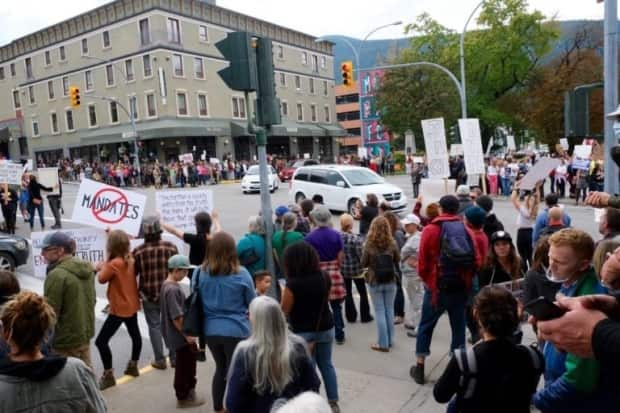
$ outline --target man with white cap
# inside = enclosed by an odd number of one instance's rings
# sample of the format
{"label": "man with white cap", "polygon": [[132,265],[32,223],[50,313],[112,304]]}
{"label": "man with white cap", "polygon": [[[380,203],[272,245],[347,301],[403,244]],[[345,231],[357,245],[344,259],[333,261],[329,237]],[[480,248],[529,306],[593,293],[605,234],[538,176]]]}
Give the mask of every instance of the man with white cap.
{"label": "man with white cap", "polygon": [[404,325],[408,330],[407,335],[412,338],[417,336],[416,328],[420,320],[424,290],[422,281],[419,277],[417,270],[418,250],[421,234],[419,230],[421,227],[419,217],[414,214],[408,214],[401,222],[406,233],[407,240],[401,251],[401,267],[403,283],[409,302],[409,311],[406,312],[406,317]]}
{"label": "man with white cap", "polygon": [[457,188],[456,195],[459,201],[459,205],[458,214],[463,214],[466,209],[473,205],[473,201],[470,195],[470,187],[467,185],[459,185]]}

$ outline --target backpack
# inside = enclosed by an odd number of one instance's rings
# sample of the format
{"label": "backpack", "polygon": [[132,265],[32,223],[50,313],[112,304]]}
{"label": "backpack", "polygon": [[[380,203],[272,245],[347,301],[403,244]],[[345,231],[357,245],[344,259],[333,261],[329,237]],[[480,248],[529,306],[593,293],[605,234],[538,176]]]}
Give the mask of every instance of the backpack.
{"label": "backpack", "polygon": [[375,281],[380,284],[390,283],[394,281],[396,276],[396,271],[393,260],[393,255],[387,252],[383,252],[375,256],[374,264],[372,268],[375,275]]}
{"label": "backpack", "polygon": [[467,289],[465,283],[461,276],[465,270],[473,270],[475,266],[475,254],[473,242],[462,221],[444,221],[439,224],[441,228],[440,239],[439,271],[437,283],[437,286],[440,291],[451,293],[458,292],[463,292]]}

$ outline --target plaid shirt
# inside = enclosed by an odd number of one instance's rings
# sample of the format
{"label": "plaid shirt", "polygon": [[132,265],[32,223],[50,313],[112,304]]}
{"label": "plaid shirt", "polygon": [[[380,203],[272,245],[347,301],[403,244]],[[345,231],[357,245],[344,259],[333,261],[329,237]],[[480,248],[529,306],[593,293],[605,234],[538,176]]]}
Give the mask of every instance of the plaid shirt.
{"label": "plaid shirt", "polygon": [[344,246],[344,258],[341,267],[342,275],[347,278],[355,277],[361,275],[362,272],[361,261],[363,245],[363,241],[360,236],[352,233],[341,232],[341,236]]}
{"label": "plaid shirt", "polygon": [[176,246],[168,241],[157,241],[143,244],[134,249],[133,254],[135,261],[135,274],[140,277],[139,282],[139,290],[149,301],[158,302],[162,285],[168,274],[168,262],[169,258],[178,253]]}

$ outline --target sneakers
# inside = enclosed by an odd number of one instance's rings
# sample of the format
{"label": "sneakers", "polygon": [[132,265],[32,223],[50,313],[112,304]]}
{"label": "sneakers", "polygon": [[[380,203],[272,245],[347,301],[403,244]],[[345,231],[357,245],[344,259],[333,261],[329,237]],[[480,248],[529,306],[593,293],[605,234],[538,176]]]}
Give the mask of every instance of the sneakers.
{"label": "sneakers", "polygon": [[344,345],[346,340],[347,339],[343,338],[341,339],[336,339],[336,344],[339,345]]}
{"label": "sneakers", "polygon": [[129,361],[126,368],[124,372],[125,375],[127,375],[135,377],[139,377],[140,374],[138,368],[137,361]]}
{"label": "sneakers", "polygon": [[189,397],[186,399],[181,400],[177,400],[177,408],[188,408],[200,406],[206,403],[206,399],[196,396],[195,391],[196,390],[192,390]]}
{"label": "sneakers", "polygon": [[198,351],[196,355],[196,360],[199,362],[206,362],[206,354],[204,349],[202,349]]}
{"label": "sneakers", "polygon": [[167,364],[165,360],[161,360],[159,361],[152,361],[151,364],[152,367],[159,370],[164,370],[167,368]]}
{"label": "sneakers", "polygon": [[405,322],[404,324],[404,328],[410,330],[415,330],[416,328],[417,327],[413,324]]}
{"label": "sneakers", "polygon": [[404,318],[399,316],[398,316],[394,318],[394,325],[402,324],[404,322]]}
{"label": "sneakers", "polygon": [[422,385],[425,383],[424,374],[424,364],[417,364],[413,366],[412,366],[410,370],[410,375],[414,380],[417,384]]}
{"label": "sneakers", "polygon": [[407,336],[412,338],[416,338],[418,333],[418,330],[414,328],[407,331]]}
{"label": "sneakers", "polygon": [[329,405],[332,411],[332,413],[340,413],[340,409],[337,401],[329,401]]}
{"label": "sneakers", "polygon": [[116,385],[115,376],[114,378],[113,370],[107,370],[106,372],[105,370],[99,381],[99,387],[101,391],[114,386]]}
{"label": "sneakers", "polygon": [[62,228],[60,224],[56,224],[52,226],[51,229],[60,229]]}

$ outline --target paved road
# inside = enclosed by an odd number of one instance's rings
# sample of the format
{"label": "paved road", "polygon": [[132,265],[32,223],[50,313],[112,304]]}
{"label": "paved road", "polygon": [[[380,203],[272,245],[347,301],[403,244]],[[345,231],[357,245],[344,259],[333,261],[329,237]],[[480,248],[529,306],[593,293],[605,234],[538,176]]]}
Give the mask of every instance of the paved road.
{"label": "paved road", "polygon": [[[394,350],[386,355],[370,351],[369,347],[375,339],[375,325],[371,324],[353,324],[347,326],[347,343],[343,346],[335,346],[334,358],[339,375],[344,411],[393,412],[400,411],[437,412],[446,410],[432,401],[431,386],[418,387],[408,376],[408,369],[412,362],[415,340],[407,337],[403,328],[397,328],[397,338]],[[247,218],[258,213],[260,206],[259,194],[243,195],[238,184],[223,184],[209,187],[214,193],[215,206],[220,213],[223,228],[237,238],[247,231]],[[434,334],[433,353],[429,359],[427,373],[433,381],[438,377],[446,363],[450,336],[447,320],[443,318]],[[139,388],[144,388],[139,380],[149,381],[144,377],[136,381],[132,386],[139,386],[126,395],[122,389],[117,389],[110,393],[112,410],[125,410],[129,407],[136,413],[140,411],[138,402],[151,392],[145,392],[143,396],[133,398]],[[114,357],[114,365],[117,377],[121,375],[130,353],[130,340],[123,327],[111,341]],[[593,220],[593,209],[588,207],[573,207],[571,203],[565,207],[573,219],[573,225],[588,232],[597,239],[597,226]],[[516,211],[508,200],[497,198],[495,204],[496,214],[511,234],[516,235]],[[63,224],[65,228],[81,227],[70,221],[77,190],[77,185],[66,185],[64,195],[65,214]],[[42,281],[33,277],[32,261],[18,269],[19,277],[24,288],[42,292]],[[143,336],[143,349],[140,362],[141,366],[147,365],[153,355],[144,318],[140,315],[140,326]],[[100,311],[107,303],[104,286],[97,286],[97,332],[106,316]],[[200,387],[207,395],[213,363],[210,359],[206,365],[201,364]],[[171,373],[154,372],[149,379],[153,386],[167,388],[171,382]],[[412,191],[408,178],[401,176],[387,177],[388,181],[403,188],[411,202]],[[273,206],[289,203],[286,183],[272,197]],[[148,197],[147,214],[154,214],[154,190],[143,190]],[[98,375],[102,369],[97,350],[93,345],[93,360]],[[26,224],[19,224],[18,232],[29,239],[29,231]],[[158,411],[171,410],[171,405]],[[368,397],[379,393],[382,397]],[[49,217],[48,226],[54,221]],[[334,216],[335,228],[338,217]],[[172,400],[171,388],[168,396]]]}

